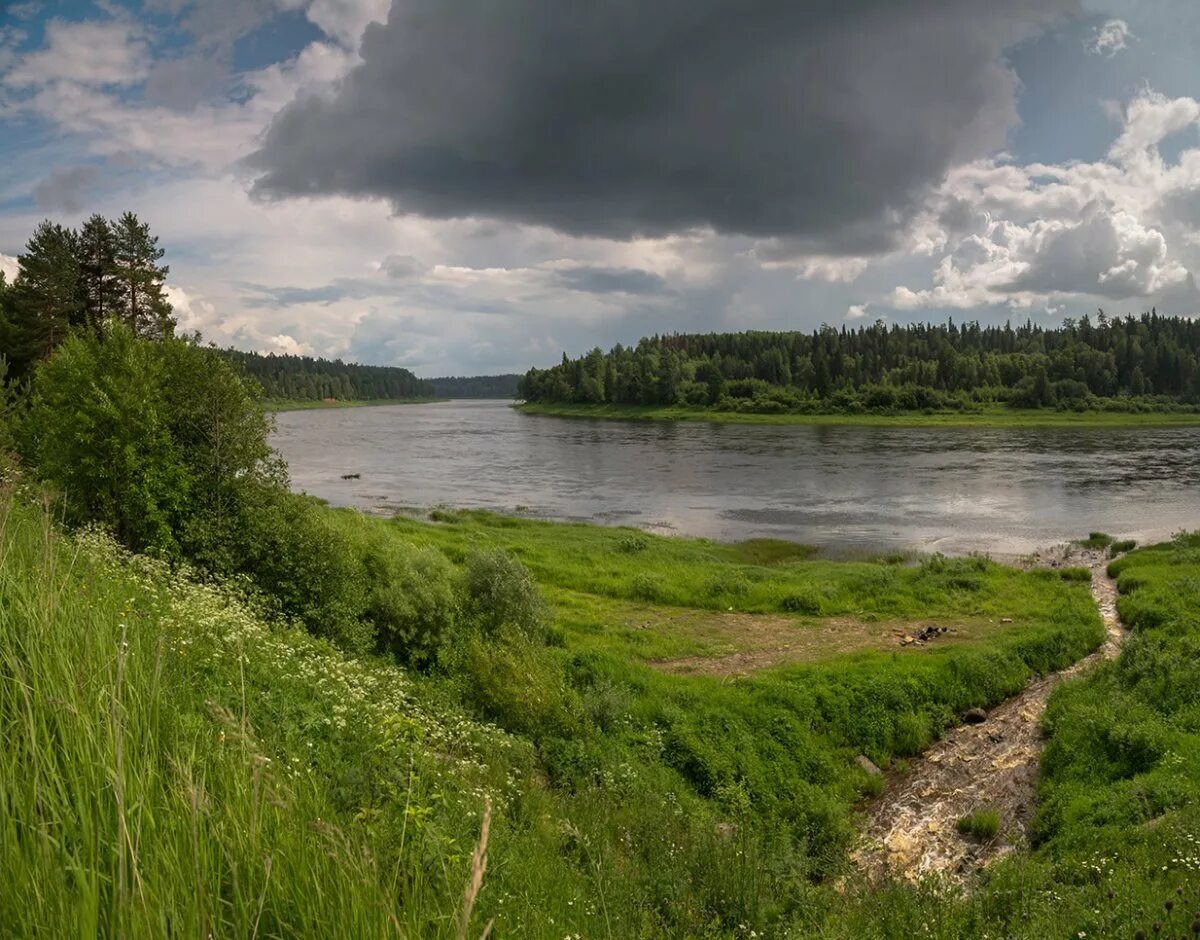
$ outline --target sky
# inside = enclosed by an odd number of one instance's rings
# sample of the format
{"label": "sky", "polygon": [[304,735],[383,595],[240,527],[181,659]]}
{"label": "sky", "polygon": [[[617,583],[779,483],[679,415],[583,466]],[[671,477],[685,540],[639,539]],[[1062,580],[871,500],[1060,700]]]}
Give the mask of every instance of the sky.
{"label": "sky", "polygon": [[654,333],[955,321],[1058,323],[1098,311],[1200,316],[1200,3],[1190,0],[716,0],[598,0],[584,4],[511,0],[0,0],[0,269],[12,276],[27,237],[44,217],[75,226],[92,213],[136,212],[159,235],[170,265],[169,294],[182,327],[220,345],[405,366],[424,376],[518,371]]}

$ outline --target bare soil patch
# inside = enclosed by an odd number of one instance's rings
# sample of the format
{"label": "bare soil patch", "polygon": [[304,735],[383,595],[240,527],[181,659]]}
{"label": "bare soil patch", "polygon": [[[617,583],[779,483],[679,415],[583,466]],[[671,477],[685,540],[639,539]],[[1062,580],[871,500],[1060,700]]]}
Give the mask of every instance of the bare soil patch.
{"label": "bare soil patch", "polygon": [[974,618],[870,621],[847,617],[808,621],[785,616],[706,611],[690,612],[671,622],[672,628],[686,628],[699,640],[713,646],[713,654],[650,661],[650,665],[665,672],[729,677],[793,663],[813,662],[862,651],[890,651],[906,653],[977,639],[1011,624],[995,619]]}

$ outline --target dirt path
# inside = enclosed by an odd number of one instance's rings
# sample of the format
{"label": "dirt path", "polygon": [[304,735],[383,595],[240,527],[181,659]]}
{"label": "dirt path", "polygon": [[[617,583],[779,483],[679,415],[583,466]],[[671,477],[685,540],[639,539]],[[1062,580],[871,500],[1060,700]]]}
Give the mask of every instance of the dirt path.
{"label": "dirt path", "polygon": [[[862,846],[853,856],[861,868],[875,878],[886,872],[912,879],[936,873],[957,881],[1023,844],[1033,807],[1042,740],[1040,722],[1050,693],[1059,682],[1086,669],[1102,659],[1115,657],[1126,635],[1116,615],[1116,586],[1107,575],[1103,553],[1066,548],[1035,560],[1035,565],[1087,565],[1092,571],[1092,590],[1108,634],[1102,648],[1062,671],[1033,681],[1025,690],[993,709],[982,723],[960,725],[914,762],[906,775],[887,781],[884,792],[868,808]],[[997,810],[1001,820],[1000,836],[983,844],[956,831],[959,818],[981,809]]]}

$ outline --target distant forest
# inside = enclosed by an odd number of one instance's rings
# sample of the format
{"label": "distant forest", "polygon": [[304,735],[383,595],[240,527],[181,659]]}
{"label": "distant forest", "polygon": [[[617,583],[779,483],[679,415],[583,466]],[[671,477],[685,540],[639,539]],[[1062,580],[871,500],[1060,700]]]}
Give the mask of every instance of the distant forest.
{"label": "distant forest", "polygon": [[433,386],[435,395],[440,398],[495,399],[511,399],[516,397],[520,375],[514,373],[497,375],[439,377],[428,380]]}
{"label": "distant forest", "polygon": [[813,332],[757,332],[652,336],[631,347],[618,345],[607,353],[599,349],[547,369],[531,369],[519,382],[519,396],[530,402],[692,406],[726,411],[763,412],[880,411],[966,409],[997,403],[1030,408],[1189,409],[1200,405],[1200,321],[1150,314],[1110,319],[1101,311],[1097,319],[1064,320],[1061,327],[956,325],[875,325],[854,329],[825,327]]}
{"label": "distant forest", "polygon": [[262,386],[265,397],[269,399],[299,401],[332,398],[340,400],[374,400],[436,397],[433,385],[404,368],[362,365],[305,356],[262,354],[229,349],[222,353]]}

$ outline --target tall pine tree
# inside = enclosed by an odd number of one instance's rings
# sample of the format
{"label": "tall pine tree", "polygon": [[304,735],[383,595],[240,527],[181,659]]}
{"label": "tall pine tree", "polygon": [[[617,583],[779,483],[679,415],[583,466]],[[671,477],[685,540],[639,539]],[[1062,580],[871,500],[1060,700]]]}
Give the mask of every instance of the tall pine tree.
{"label": "tall pine tree", "polygon": [[32,362],[47,355],[67,334],[70,329],[83,323],[87,313],[80,285],[77,238],[73,231],[47,220],[40,224],[28,242],[24,253],[18,256],[19,272],[12,289],[13,325],[13,347],[8,353],[14,374],[23,374]]}
{"label": "tall pine tree", "polygon": [[149,338],[163,337],[172,333],[175,325],[171,306],[165,295],[165,279],[170,267],[159,263],[165,252],[158,245],[158,237],[150,234],[148,224],[140,222],[135,214],[126,211],[113,226],[115,249],[115,278],[120,290],[117,314],[137,335]]}
{"label": "tall pine tree", "polygon": [[98,328],[115,315],[120,308],[123,290],[117,278],[116,243],[113,225],[101,215],[95,213],[83,224],[78,237],[78,250],[80,279],[89,322]]}

